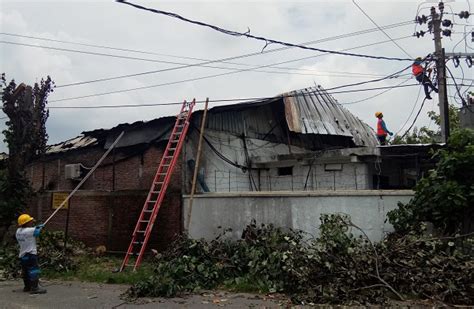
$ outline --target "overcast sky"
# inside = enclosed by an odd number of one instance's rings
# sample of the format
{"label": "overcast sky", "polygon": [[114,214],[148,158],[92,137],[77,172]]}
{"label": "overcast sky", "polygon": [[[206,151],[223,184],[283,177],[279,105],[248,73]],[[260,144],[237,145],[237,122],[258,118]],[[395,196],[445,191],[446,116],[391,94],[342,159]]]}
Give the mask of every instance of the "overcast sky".
{"label": "overcast sky", "polygon": [[[2,33],[21,35],[143,51],[149,54],[90,47],[0,34],[0,41],[27,44],[153,60],[149,61],[94,55],[0,43],[0,72],[5,72],[8,78],[31,84],[48,75],[60,86],[72,83],[176,67],[178,63],[190,64],[202,61],[185,58],[219,59],[262,51],[263,43],[242,37],[233,37],[162,15],[145,12],[111,0],[97,1],[19,1],[1,0],[0,23]],[[120,123],[151,119],[177,113],[179,106],[166,106],[102,109],[52,109],[56,106],[86,106],[177,102],[194,98],[198,100],[274,96],[285,92],[318,84],[326,88],[372,79],[393,73],[411,64],[407,62],[368,59],[325,54],[293,48],[281,51],[260,54],[235,60],[233,64],[213,63],[217,68],[195,67],[75,86],[57,88],[50,97],[48,126],[49,142],[55,143],[77,136],[81,131],[112,127]],[[374,28],[374,24],[350,1],[134,1],[145,6],[174,12],[189,18],[207,22],[227,29],[244,32],[248,29],[255,35],[295,43],[302,43],[362,30]],[[389,129],[395,132],[405,123],[415,103],[420,87],[394,89],[372,99],[362,100],[382,92],[382,90],[333,95],[341,103],[364,100],[345,107],[373,127],[375,123],[374,111],[383,111]],[[381,26],[413,20],[419,7],[421,14],[427,14],[434,1],[361,1],[356,1],[373,20]],[[53,102],[61,99],[179,81],[224,73],[232,70],[273,64],[304,58],[309,59],[284,63],[279,68],[265,67],[262,72],[248,71],[216,77],[161,86],[143,90],[78,99]],[[389,40],[380,30],[316,44],[311,46],[326,49],[339,50]],[[466,28],[466,21],[448,16],[458,24],[453,29],[452,38],[442,38],[446,52],[459,52],[472,51],[474,43],[462,40],[465,30],[472,30],[472,15]],[[430,34],[422,38],[410,37],[396,41],[412,57],[428,55],[434,48]],[[351,50],[351,52],[382,56],[408,58],[406,54],[392,42]],[[415,31],[415,23],[386,30],[387,34],[394,39],[412,35]],[[418,126],[431,124],[425,113],[432,109],[438,110],[438,99],[433,95],[434,101],[427,101],[418,121]],[[459,0],[447,3],[447,11],[470,10],[468,1]],[[347,89],[390,86],[403,82],[408,76],[400,78]],[[464,84],[472,83],[473,73],[465,63],[461,63],[466,79]],[[462,70],[450,64],[453,75],[463,77]],[[0,130],[5,128],[5,119],[1,119]],[[266,51],[282,46],[268,45]],[[7,149],[2,142],[0,152]],[[427,30],[425,25],[416,30]],[[405,84],[415,83],[414,78]],[[449,95],[455,95],[452,87]]]}

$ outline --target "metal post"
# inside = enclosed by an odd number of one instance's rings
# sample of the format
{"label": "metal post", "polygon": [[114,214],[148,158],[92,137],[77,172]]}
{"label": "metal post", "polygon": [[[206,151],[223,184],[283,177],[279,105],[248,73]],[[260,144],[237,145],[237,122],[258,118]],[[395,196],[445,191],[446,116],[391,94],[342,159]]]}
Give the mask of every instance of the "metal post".
{"label": "metal post", "polygon": [[217,192],[217,171],[216,169],[214,174],[216,175],[214,175],[215,177],[214,176],[215,180],[215,192]]}
{"label": "metal post", "polygon": [[231,189],[231,172],[229,169],[228,174],[228,181],[229,181],[228,183],[228,188],[230,193]]}
{"label": "metal post", "polygon": [[435,47],[436,63],[437,67],[438,81],[438,85],[439,93],[438,91],[440,113],[442,141],[446,143],[449,137],[449,109],[447,97],[446,78],[446,71],[444,49],[442,48],[441,37],[441,15],[437,13],[435,8],[431,7],[431,12],[433,27]]}

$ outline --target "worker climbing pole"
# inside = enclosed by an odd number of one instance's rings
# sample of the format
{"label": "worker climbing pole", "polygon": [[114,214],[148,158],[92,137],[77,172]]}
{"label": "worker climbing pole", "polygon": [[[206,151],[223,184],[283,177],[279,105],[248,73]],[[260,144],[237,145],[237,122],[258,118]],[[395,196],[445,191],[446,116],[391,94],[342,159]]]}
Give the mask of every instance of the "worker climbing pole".
{"label": "worker climbing pole", "polygon": [[[417,57],[412,65],[412,72],[418,82],[422,84],[424,89],[426,99],[431,100],[430,92],[433,91],[438,93],[438,90],[431,80],[431,74],[433,70],[430,66],[430,57],[423,59],[421,57]],[[425,64],[424,66],[421,64]]]}

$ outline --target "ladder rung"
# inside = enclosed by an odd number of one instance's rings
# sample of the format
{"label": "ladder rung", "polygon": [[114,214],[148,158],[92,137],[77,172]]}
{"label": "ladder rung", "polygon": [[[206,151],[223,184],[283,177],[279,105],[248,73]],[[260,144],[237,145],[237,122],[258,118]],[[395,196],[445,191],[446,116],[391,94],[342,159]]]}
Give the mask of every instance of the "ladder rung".
{"label": "ladder rung", "polygon": [[[148,240],[151,230],[148,230],[155,221],[157,212],[159,211],[159,206],[157,203],[164,197],[161,195],[166,193],[162,191],[169,183],[172,169],[175,165],[174,160],[176,160],[177,150],[181,147],[183,140],[187,133],[189,122],[195,102],[194,99],[192,103],[184,102],[181,111],[176,117],[176,121],[169,137],[167,146],[159,164],[151,190],[149,192],[136,226],[132,235],[132,239],[130,244],[130,252],[128,252],[123,262],[124,263],[122,268],[132,266],[135,270],[140,264],[141,258],[147,245]],[[130,256],[136,256],[136,260],[132,263],[128,263]],[[131,251],[136,251],[140,248],[140,252],[135,253]]]}

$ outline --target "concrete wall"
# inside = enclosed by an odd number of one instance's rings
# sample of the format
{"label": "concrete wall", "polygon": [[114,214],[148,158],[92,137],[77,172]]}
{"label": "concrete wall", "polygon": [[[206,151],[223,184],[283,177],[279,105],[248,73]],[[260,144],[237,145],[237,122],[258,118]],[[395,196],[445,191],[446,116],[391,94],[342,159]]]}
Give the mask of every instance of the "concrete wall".
{"label": "concrete wall", "polygon": [[[290,154],[288,145],[269,142],[264,140],[246,138],[248,155],[254,167],[258,165],[260,170],[252,170],[250,176],[249,171],[233,166],[219,158],[213,150],[205,143],[203,144],[200,165],[200,171],[208,187],[211,192],[237,192],[260,191],[301,191],[306,189],[311,190],[361,190],[371,188],[372,175],[369,170],[369,163],[363,162],[350,162],[350,155],[337,159],[332,159],[331,163],[338,164],[327,164],[327,159],[318,158],[310,163],[306,160],[280,160],[277,156]],[[243,166],[247,166],[243,142],[241,137],[229,133],[210,130],[206,130],[206,135],[211,144],[224,156],[233,162]],[[197,151],[197,142],[199,137],[196,131],[192,133],[185,146],[185,160],[195,159]],[[187,185],[185,192],[190,193],[189,184],[194,172],[187,167],[184,177]],[[307,153],[311,151],[291,145],[291,154],[298,154]],[[280,168],[291,168],[291,175],[281,175]],[[203,192],[198,184],[197,192]]]}
{"label": "concrete wall", "polygon": [[[387,212],[396,208],[399,201],[408,202],[414,193],[409,190],[400,190],[396,191],[388,190],[350,190],[342,191],[281,192],[256,192],[235,194],[215,193],[199,194],[194,197],[189,233],[190,237],[212,239],[225,228],[232,228],[231,238],[237,239],[241,237],[242,230],[253,218],[258,223],[272,223],[278,226],[302,230],[317,236],[320,223],[320,215],[327,213],[344,213],[350,215],[352,222],[364,230],[372,241],[377,241],[383,238],[384,234],[393,230],[391,225],[385,221]],[[185,223],[187,227],[186,221],[190,196],[184,196],[183,209]],[[357,230],[353,230],[353,234],[359,234]]]}

